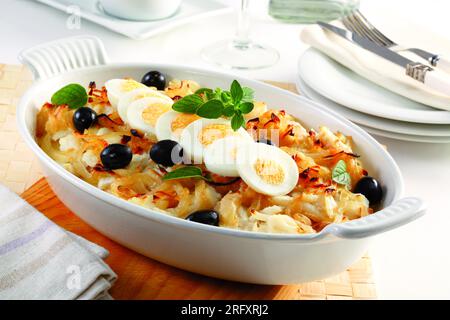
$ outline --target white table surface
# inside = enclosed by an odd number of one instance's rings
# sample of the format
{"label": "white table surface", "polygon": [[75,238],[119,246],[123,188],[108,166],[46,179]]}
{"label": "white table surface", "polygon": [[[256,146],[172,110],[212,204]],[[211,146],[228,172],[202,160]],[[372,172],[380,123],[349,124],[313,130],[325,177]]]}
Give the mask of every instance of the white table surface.
{"label": "white table surface", "polygon": [[[428,214],[419,220],[399,229],[394,230],[376,238],[371,248],[378,296],[387,299],[405,298],[450,299],[450,207],[445,201],[450,198],[450,144],[426,144],[405,142],[376,137],[381,143],[385,144],[398,163],[404,176],[407,195],[418,195],[427,201],[429,208]],[[30,0],[2,0],[0,6],[0,63],[18,63],[17,55],[21,50],[46,41],[81,34],[94,34],[103,40],[112,61],[144,61],[185,63],[190,65],[209,66],[199,58],[199,50],[210,42],[232,35],[236,17],[231,14],[202,20],[142,41],[134,41],[87,21],[81,21],[81,30],[70,30],[66,28],[67,14]],[[374,22],[390,32],[393,38],[417,44],[415,37],[421,37],[420,42],[428,48],[450,54],[450,20],[448,16],[450,4],[447,0],[362,0],[361,9]],[[255,71],[238,73],[254,78],[293,82],[296,75],[296,65],[298,57],[308,47],[298,40],[302,25],[282,24],[271,19],[267,14],[267,0],[252,0],[252,37],[276,47],[280,51],[281,59],[274,67]],[[220,0],[236,7],[238,0]],[[431,41],[426,28],[435,33]]]}

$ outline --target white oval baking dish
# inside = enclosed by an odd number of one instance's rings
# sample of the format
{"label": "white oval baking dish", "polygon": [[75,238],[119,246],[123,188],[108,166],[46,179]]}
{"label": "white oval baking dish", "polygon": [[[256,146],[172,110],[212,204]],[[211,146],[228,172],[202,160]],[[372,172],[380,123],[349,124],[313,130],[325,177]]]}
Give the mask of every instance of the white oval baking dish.
{"label": "white oval baking dish", "polygon": [[[36,81],[20,100],[17,112],[18,127],[25,141],[38,158],[52,188],[61,200],[82,219],[108,237],[147,256],[176,267],[205,275],[243,282],[263,284],[281,284],[298,283],[325,278],[342,272],[365,253],[369,242],[375,235],[408,223],[425,213],[424,203],[419,198],[402,198],[403,182],[399,168],[383,147],[364,131],[333,111],[308,99],[260,82],[228,74],[193,68],[186,66],[149,63],[108,64],[103,44],[95,37],[83,36],[48,43],[26,50],[20,54],[20,60],[31,68]],[[138,79],[149,70],[158,70],[166,74],[168,78],[193,79],[206,86],[215,87],[226,87],[234,79],[254,89],[257,98],[267,102],[269,106],[283,108],[309,127],[324,125],[352,136],[362,160],[370,173],[381,182],[385,192],[381,210],[370,216],[342,224],[329,225],[319,233],[306,235],[263,234],[209,226],[182,220],[132,204],[100,190],[79,179],[61,167],[41,150],[35,141],[34,135],[36,111],[57,89],[71,82],[86,84],[93,80],[100,84],[109,79],[128,76]]]}

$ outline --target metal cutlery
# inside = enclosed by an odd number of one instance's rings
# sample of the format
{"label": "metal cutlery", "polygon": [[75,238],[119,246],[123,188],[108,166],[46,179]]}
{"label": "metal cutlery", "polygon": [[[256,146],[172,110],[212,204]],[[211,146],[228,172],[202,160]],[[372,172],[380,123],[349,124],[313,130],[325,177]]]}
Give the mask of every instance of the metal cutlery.
{"label": "metal cutlery", "polygon": [[318,22],[319,27],[332,32],[340,36],[354,44],[367,50],[383,58],[404,68],[406,75],[428,86],[428,87],[446,95],[450,95],[450,76],[441,72],[434,71],[434,69],[424,64],[417,62],[415,62],[383,46],[381,46],[358,34],[323,22]]}
{"label": "metal cutlery", "polygon": [[356,10],[341,20],[345,27],[349,30],[361,36],[365,37],[379,45],[390,49],[397,52],[404,51],[408,51],[413,53],[428,61],[430,65],[450,73],[450,60],[447,59],[439,55],[417,48],[406,48],[399,45],[387,37],[374,26],[370,22],[359,10]]}

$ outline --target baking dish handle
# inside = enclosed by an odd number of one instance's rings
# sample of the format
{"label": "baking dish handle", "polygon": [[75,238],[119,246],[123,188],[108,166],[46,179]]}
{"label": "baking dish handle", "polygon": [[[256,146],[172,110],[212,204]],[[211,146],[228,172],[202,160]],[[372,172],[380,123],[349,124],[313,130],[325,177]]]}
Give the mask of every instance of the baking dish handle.
{"label": "baking dish handle", "polygon": [[67,38],[62,39],[45,43],[26,49],[19,54],[19,60],[24,64],[30,68],[33,74],[34,80],[46,79],[56,75],[77,69],[93,66],[106,64],[108,60],[106,54],[103,44],[99,38],[85,35]]}
{"label": "baking dish handle", "polygon": [[329,233],[341,238],[346,238],[353,239],[369,237],[395,228],[410,222],[425,214],[426,210],[426,205],[421,199],[413,197],[408,197],[399,200],[389,207],[377,212],[374,214],[342,224],[332,224],[326,227],[323,231],[325,233]]}

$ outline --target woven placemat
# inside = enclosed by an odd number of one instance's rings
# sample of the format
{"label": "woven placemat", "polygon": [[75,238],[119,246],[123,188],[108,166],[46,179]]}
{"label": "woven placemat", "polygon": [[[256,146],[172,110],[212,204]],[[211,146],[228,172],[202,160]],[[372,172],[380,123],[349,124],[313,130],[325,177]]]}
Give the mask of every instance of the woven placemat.
{"label": "woven placemat", "polygon": [[16,192],[21,193],[39,179],[42,175],[37,160],[31,151],[22,140],[17,130],[15,116],[17,103],[23,93],[31,84],[32,80],[31,73],[24,66],[14,65],[4,65],[0,64],[0,182],[1,182]]}
{"label": "woven placemat", "polygon": [[[31,151],[22,140],[16,128],[15,107],[20,97],[32,82],[31,74],[25,67],[16,65],[0,65],[0,182],[4,184],[19,194],[39,180],[42,176],[37,160]],[[372,273],[371,262],[369,256],[365,256],[347,270],[335,277],[294,286],[286,286],[278,293],[278,298],[301,299],[376,299],[376,292]],[[296,92],[295,85],[286,83],[270,82],[272,84],[287,90]],[[285,288],[287,295],[282,295]]]}

